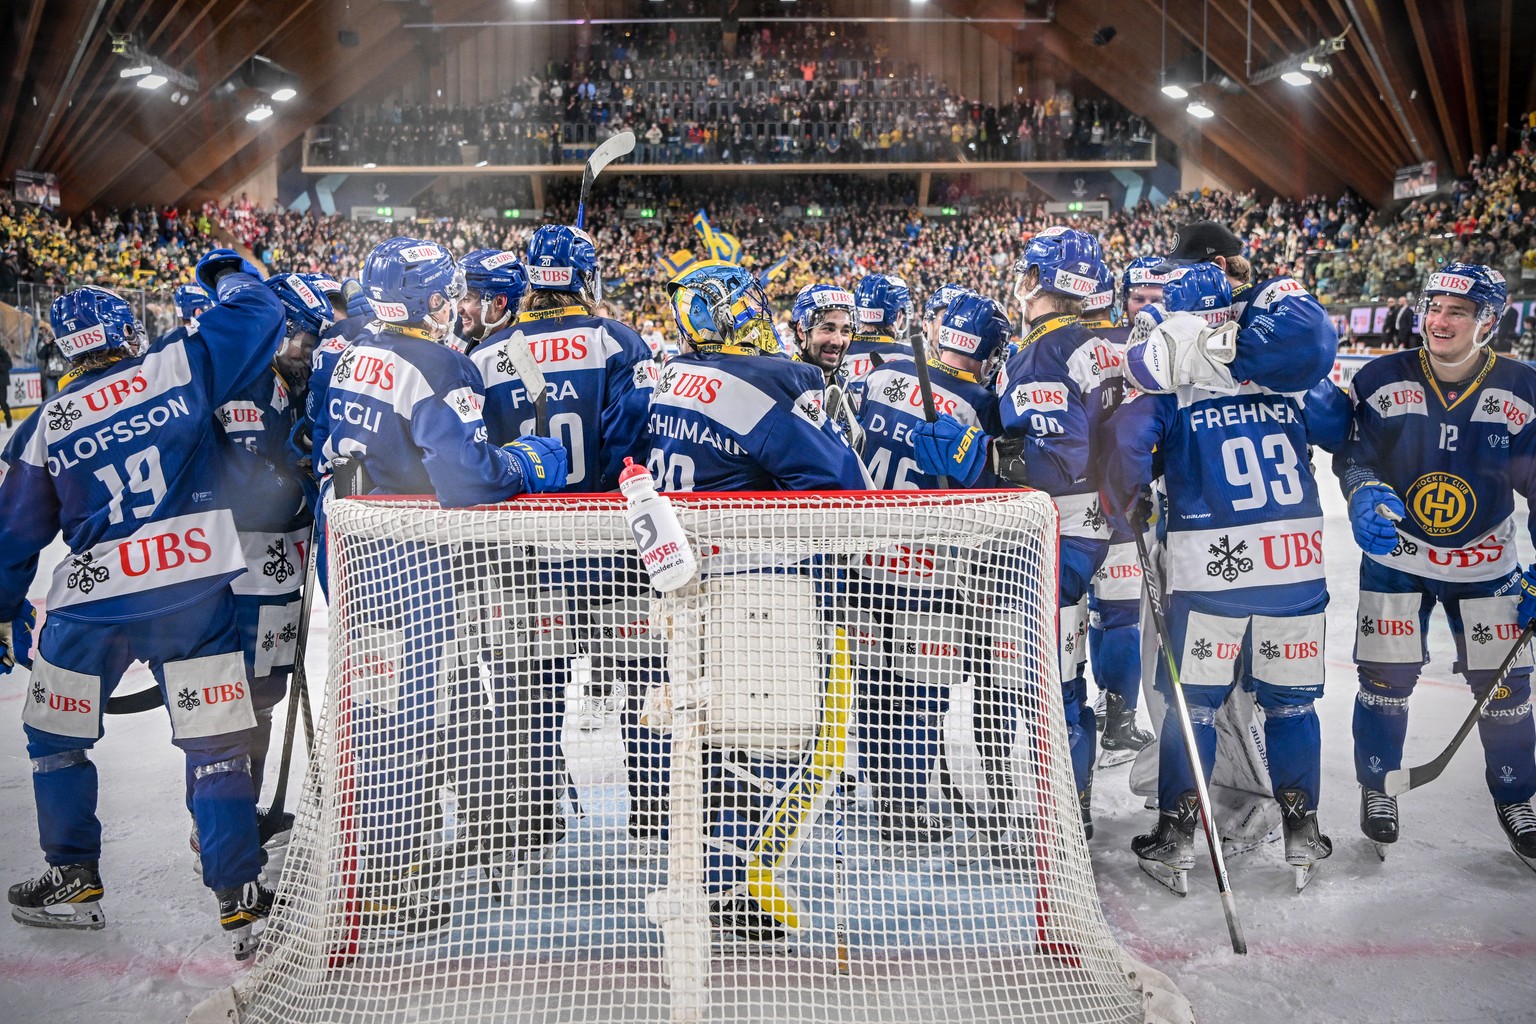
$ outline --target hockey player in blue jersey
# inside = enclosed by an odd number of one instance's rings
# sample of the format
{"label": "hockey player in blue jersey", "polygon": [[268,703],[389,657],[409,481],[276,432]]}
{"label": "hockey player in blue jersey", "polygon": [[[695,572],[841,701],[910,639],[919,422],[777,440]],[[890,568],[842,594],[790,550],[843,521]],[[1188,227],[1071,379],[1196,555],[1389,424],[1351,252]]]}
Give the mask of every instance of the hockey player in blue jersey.
{"label": "hockey player in blue jersey", "polygon": [[[492,266],[494,258],[482,260],[478,274],[494,310],[497,296],[518,293],[507,325],[487,334],[472,356],[486,384],[486,422],[493,441],[535,431],[542,399],[548,432],[568,451],[566,493],[613,492],[626,457],[642,463],[650,451],[645,422],[657,370],[649,347],[630,326],[595,312],[600,292],[599,255],[585,231],[562,225],[544,225],[531,236],[524,264]],[[534,748],[543,752],[539,805],[555,804],[561,779],[558,752],[564,721],[562,699],[576,663],[591,667],[592,679],[616,686],[628,695],[623,718],[631,799],[629,833],[640,849],[653,848],[664,833],[665,746],[637,721],[644,692],[660,672],[660,652],[649,626],[649,593],[642,568],[630,552],[540,563],[540,621],[546,624],[540,636],[542,695],[536,717],[540,725]],[[516,364],[520,350],[535,362],[544,378],[544,395],[530,395]],[[605,598],[576,608],[571,601],[578,578],[590,589],[601,579]]]}
{"label": "hockey player in blue jersey", "polygon": [[1061,516],[1061,561],[1058,626],[1063,695],[1074,769],[1086,834],[1092,833],[1090,806],[1095,737],[1092,708],[1085,696],[1087,584],[1103,559],[1109,537],[1107,521],[1099,506],[1097,471],[1090,458],[1092,439],[1119,400],[1121,380],[1110,370],[1117,357],[1111,346],[1081,327],[1079,318],[1105,305],[1108,274],[1097,238],[1074,229],[1053,227],[1035,236],[1016,265],[1015,294],[1022,306],[1026,338],[997,378],[1002,432],[995,436],[946,416],[913,428],[919,465],[926,472],[946,475],[961,486],[972,486],[987,472],[1007,481],[1044,490],[1056,500]]}
{"label": "hockey player in blue jersey", "polygon": [[822,372],[824,383],[824,406],[829,416],[849,439],[856,452],[863,453],[863,436],[856,420],[853,399],[849,392],[849,380],[844,361],[853,337],[857,315],[852,294],[839,286],[823,283],[814,283],[804,287],[797,296],[791,314],[791,326],[795,339],[795,349],[802,360],[818,368]]}
{"label": "hockey player in blue jersey", "polygon": [[[891,841],[929,841],[943,838],[942,820],[927,807],[928,781],[940,755],[942,721],[953,688],[968,675],[984,679],[974,648],[953,635],[926,635],[924,630],[958,620],[940,616],[961,614],[950,553],[941,548],[881,552],[850,569],[849,599],[860,623],[854,628],[879,642],[875,652],[856,655],[861,690],[858,711],[860,767],[874,797],[883,833]],[[953,294],[941,313],[928,366],[935,407],[965,425],[995,436],[1002,431],[996,396],[982,382],[984,365],[1009,342],[1010,324],[997,302],[966,290]],[[920,469],[913,445],[914,429],[926,420],[914,358],[897,357],[872,370],[859,416],[866,440],[865,460],[877,489],[928,490],[939,487],[937,477]],[[927,612],[916,628],[903,613],[910,608]],[[980,749],[992,753],[991,732],[980,729]],[[997,486],[997,480],[983,477],[974,486]],[[996,709],[996,701],[980,700],[977,708]]]}
{"label": "hockey player in blue jersey", "polygon": [[[1340,391],[1326,380],[1305,392],[1278,392],[1250,382],[1210,390],[1185,385],[1168,394],[1140,394],[1116,413],[1106,467],[1105,493],[1114,510],[1125,511],[1153,480],[1159,462],[1166,484],[1167,624],[1204,776],[1208,782],[1216,755],[1216,713],[1238,684],[1255,693],[1263,715],[1272,791],[1281,808],[1287,863],[1294,868],[1298,889],[1333,848],[1316,821],[1320,779],[1320,734],[1314,703],[1323,693],[1324,610],[1328,599],[1322,556],[1322,514],[1308,456],[1309,444],[1337,450],[1347,434],[1347,405]],[[1158,826],[1131,843],[1145,871],[1180,894],[1186,891],[1198,815],[1193,777],[1172,702],[1159,734]],[[1209,264],[1188,267],[1167,283],[1164,297],[1169,316],[1198,316],[1211,328],[1223,328],[1233,314],[1234,300],[1226,271]],[[1127,345],[1125,368],[1131,384],[1161,386],[1142,337]],[[1171,681],[1160,662],[1157,687],[1166,694]]]}
{"label": "hockey player in blue jersey", "polygon": [[1132,337],[1148,336],[1143,355],[1145,389],[1162,394],[1188,384],[1228,393],[1245,381],[1281,393],[1305,392],[1329,376],[1337,350],[1337,334],[1325,309],[1295,280],[1285,275],[1254,283],[1252,264],[1242,254],[1242,243],[1228,228],[1205,220],[1180,227],[1173,253],[1154,269],[1163,273],[1201,264],[1221,269],[1232,291],[1232,317],[1214,325],[1191,309],[1167,316],[1155,307],[1139,312],[1133,320]]}
{"label": "hockey player in blue jersey", "polygon": [[196,284],[183,284],[176,287],[173,292],[173,300],[176,307],[181,326],[188,327],[203,312],[212,307],[214,301],[201,286]]}
{"label": "hockey player in blue jersey", "polygon": [[[306,496],[302,470],[289,444],[310,373],[310,358],[319,335],[330,325],[331,304],[298,275],[276,275],[263,282],[283,303],[285,319],[284,341],[269,366],[216,410],[215,419],[219,433],[220,485],[233,515],[247,572],[232,581],[237,621],[256,722],[250,741],[251,775],[255,794],[260,796],[271,736],[273,709],[284,697],[293,668],[301,594],[309,551],[313,513]],[[263,844],[291,828],[292,814],[272,818],[258,808],[258,833]],[[193,779],[189,768],[187,789],[190,806]],[[200,849],[195,831],[192,849]]]}
{"label": "hockey player in blue jersey", "polygon": [[[747,270],[718,260],[692,265],[668,284],[669,297],[682,338],[682,353],[664,366],[651,406],[649,470],[664,491],[826,491],[867,489],[869,480],[856,454],[821,409],[823,377],[816,367],[782,356],[766,294]],[[782,927],[744,891],[749,850],[774,801],[771,786],[787,779],[797,765],[788,750],[774,756],[720,744],[705,749],[708,827],[717,846],[709,852],[708,887],[718,922],[741,937],[763,939],[783,936]],[[772,562],[762,571],[779,573],[819,588],[816,567]],[[714,566],[705,558],[705,576],[734,567]]]}
{"label": "hockey player in blue jersey", "polygon": [[510,324],[517,315],[519,304],[527,287],[527,279],[521,262],[515,253],[491,249],[478,249],[470,252],[460,259],[459,265],[465,276],[466,291],[459,310],[458,336],[466,342],[465,352],[470,355],[481,342]]}
{"label": "hockey player in blue jersey", "polygon": [[869,274],[859,280],[853,292],[857,317],[853,336],[844,358],[844,368],[855,410],[862,399],[864,379],[873,367],[873,354],[888,359],[912,353],[906,336],[912,327],[913,307],[908,287],[903,279],[892,275]]}
{"label": "hockey player in blue jersey", "polygon": [[[1536,371],[1517,361],[1500,357],[1487,346],[1507,303],[1507,287],[1500,273],[1485,266],[1453,263],[1431,275],[1419,302],[1424,348],[1382,356],[1361,368],[1350,384],[1355,429],[1346,456],[1336,462],[1357,542],[1362,549],[1355,651],[1359,680],[1353,723],[1355,772],[1362,787],[1360,826],[1381,853],[1399,837],[1398,801],[1382,792],[1385,773],[1400,768],[1410,699],[1426,657],[1425,636],[1433,606],[1442,603],[1458,652],[1454,667],[1478,695],[1489,687],[1523,625],[1536,618],[1536,566],[1522,571],[1518,563],[1514,492],[1536,505]],[[1486,783],[1500,824],[1516,854],[1536,868],[1536,753],[1530,698],[1531,656],[1524,651],[1479,719]],[[1536,538],[1536,518],[1526,525]]]}
{"label": "hockey player in blue jersey", "polygon": [[14,620],[37,570],[39,554],[61,530],[71,552],[56,568],[23,714],[46,873],[9,889],[13,917],[27,925],[102,928],[101,825],[96,816],[97,775],[87,753],[102,735],[102,708],[133,661],[148,663],[193,776],[192,805],[202,848],[202,879],[219,897],[220,919],[241,959],[254,953],[253,922],[267,916],[273,894],[258,885],[257,826],[249,754],[250,730],[256,725],[228,582],[244,571],[235,524],[221,497],[212,429],[213,413],[259,375],[275,354],[282,335],[282,307],[251,266],[229,249],[216,249],[204,255],[196,270],[200,283],[221,302],[199,316],[196,327],[171,330],[135,356],[144,330],[121,297],[100,288],[84,288],[57,298],[49,314],[59,348],[72,363],[61,390],[20,426],[4,451],[0,476],[0,620]]}
{"label": "hockey player in blue jersey", "polygon": [[[1091,580],[1088,607],[1088,653],[1094,679],[1102,692],[1095,706],[1095,722],[1100,732],[1100,766],[1122,765],[1153,740],[1152,734],[1136,727],[1136,713],[1140,703],[1141,671],[1141,571],[1132,537],[1112,521],[1110,542],[1105,558]],[[1083,325],[1113,348],[1114,359],[1103,369],[1121,377],[1124,347],[1130,330],[1129,321],[1145,306],[1161,302],[1167,275],[1152,269],[1162,262],[1161,256],[1146,256],[1130,260],[1121,275],[1123,323],[1113,324],[1107,318],[1112,306],[1098,312],[1095,319]]]}
{"label": "hockey player in blue jersey", "polygon": [[[366,260],[362,283],[380,330],[359,335],[336,359],[323,414],[327,430],[317,459],[333,469],[341,458],[360,465],[368,494],[432,495],[446,508],[497,502],[527,492],[555,491],[566,483],[566,456],[558,442],[529,435],[501,447],[491,443],[481,412],[485,400],[481,379],[470,359],[447,345],[464,287],[462,273],[445,249],[429,241],[395,237],[375,247]],[[403,542],[374,551],[355,576],[358,587],[416,587],[439,614],[367,624],[400,633],[403,657],[397,668],[398,693],[385,702],[358,698],[352,739],[359,762],[370,767],[358,783],[368,795],[359,798],[364,830],[375,827],[364,847],[364,889],[382,914],[409,916],[421,909],[412,902],[410,867],[427,852],[437,776],[421,769],[440,753],[437,717],[440,660],[454,637],[456,564],[448,547]],[[457,766],[472,791],[490,782],[468,765]]]}

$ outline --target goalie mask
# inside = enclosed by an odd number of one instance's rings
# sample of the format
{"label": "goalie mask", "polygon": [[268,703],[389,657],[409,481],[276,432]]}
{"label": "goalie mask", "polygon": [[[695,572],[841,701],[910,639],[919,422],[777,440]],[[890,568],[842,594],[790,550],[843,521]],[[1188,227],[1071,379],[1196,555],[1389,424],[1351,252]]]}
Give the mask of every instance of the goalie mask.
{"label": "goalie mask", "polygon": [[1508,288],[1502,273],[1487,266],[1457,262],[1449,264],[1430,275],[1416,309],[1421,326],[1429,314],[1432,296],[1450,296],[1467,300],[1474,304],[1477,327],[1475,343],[1480,349],[1492,340],[1495,325],[1508,304]]}
{"label": "goalie mask", "polygon": [[694,348],[731,345],[754,349],[767,354],[779,354],[783,350],[773,326],[773,315],[763,288],[750,272],[739,266],[721,261],[710,260],[696,263],[668,283],[667,289],[674,316],[684,340]]}
{"label": "goalie mask", "polygon": [[386,330],[432,341],[442,341],[448,337],[457,318],[457,307],[465,291],[463,274],[447,251],[433,242],[397,236],[375,247],[364,265],[362,284],[374,317],[383,323]]}
{"label": "goalie mask", "polygon": [[67,360],[73,361],[93,352],[126,349],[125,354],[132,354],[145,335],[144,328],[127,302],[114,292],[104,288],[89,286],[62,295],[55,299],[50,308],[50,322],[57,347]]}

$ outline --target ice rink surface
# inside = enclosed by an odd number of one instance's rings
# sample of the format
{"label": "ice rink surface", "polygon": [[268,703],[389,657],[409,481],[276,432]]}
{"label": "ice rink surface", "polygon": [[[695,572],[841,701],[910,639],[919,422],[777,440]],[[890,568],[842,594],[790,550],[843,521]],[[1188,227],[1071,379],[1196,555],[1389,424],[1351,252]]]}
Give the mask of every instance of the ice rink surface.
{"label": "ice rink surface", "polygon": [[[1336,847],[1305,892],[1297,894],[1277,843],[1228,863],[1249,946],[1247,957],[1232,954],[1208,862],[1201,851],[1188,899],[1179,900],[1141,873],[1127,846],[1132,836],[1149,828],[1155,817],[1127,787],[1128,766],[1099,771],[1095,788],[1096,837],[1089,843],[1104,911],[1118,938],[1133,954],[1172,976],[1205,1024],[1448,1024],[1536,1022],[1536,875],[1513,856],[1493,814],[1474,737],[1437,782],[1402,798],[1402,837],[1383,864],[1357,828],[1358,793],[1351,766],[1350,723],[1356,677],[1350,659],[1358,561],[1341,499],[1323,455],[1319,466],[1327,523],[1324,540],[1330,586],[1327,692],[1319,706],[1323,732],[1323,788],[1320,818]],[[194,874],[182,797],[182,763],[163,713],[111,718],[93,756],[100,769],[107,927],[99,932],[43,931],[0,920],[0,1022],[7,1024],[170,1024],[240,974],[217,927],[214,901]],[[0,845],[1,885],[32,877],[42,870],[20,716],[26,675],[0,677]],[[1451,639],[1438,618],[1429,635],[1434,656],[1414,697],[1405,764],[1420,763],[1442,749],[1470,707],[1469,690],[1451,673]],[[579,780],[619,755],[612,726],[590,732],[568,729],[568,751]],[[317,695],[325,672],[326,608],[314,612],[308,663]],[[40,598],[61,544],[48,551],[32,594]],[[138,667],[119,692],[136,691],[151,681]]]}

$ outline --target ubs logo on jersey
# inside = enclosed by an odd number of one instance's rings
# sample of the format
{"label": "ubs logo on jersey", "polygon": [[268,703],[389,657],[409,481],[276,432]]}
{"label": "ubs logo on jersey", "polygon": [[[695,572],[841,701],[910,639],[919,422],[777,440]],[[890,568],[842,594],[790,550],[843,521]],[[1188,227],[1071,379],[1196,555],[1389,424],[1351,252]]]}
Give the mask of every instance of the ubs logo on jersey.
{"label": "ubs logo on jersey", "polygon": [[73,400],[67,400],[51,408],[49,413],[48,430],[56,432],[68,431],[76,420],[83,419],[84,413],[76,409]]}
{"label": "ubs logo on jersey", "polygon": [[670,390],[677,397],[687,399],[696,399],[705,405],[715,402],[721,384],[720,380],[699,374],[683,373],[672,384]]}
{"label": "ubs logo on jersey", "polygon": [[1445,472],[1436,472],[1422,476],[1412,484],[1405,495],[1407,507],[1417,524],[1430,536],[1443,536],[1453,533],[1472,517],[1476,510],[1476,498],[1469,484],[1460,477]]}
{"label": "ubs logo on jersey", "polygon": [[898,405],[906,399],[911,386],[910,379],[903,377],[897,377],[892,379],[890,383],[883,388],[882,392],[891,404]]}
{"label": "ubs logo on jersey", "polygon": [[392,390],[394,386],[394,368],[392,362],[371,355],[358,357],[350,375],[353,381],[367,385],[376,385],[382,390]]}
{"label": "ubs logo on jersey", "polygon": [[541,364],[562,362],[573,359],[584,359],[588,355],[587,338],[586,334],[577,334],[569,337],[559,336],[533,338],[528,341],[536,362]]}
{"label": "ubs logo on jersey", "polygon": [[129,380],[112,380],[84,396],[87,405],[92,411],[99,412],[104,411],[110,407],[120,405],[130,395],[143,393],[150,386],[140,370]]}

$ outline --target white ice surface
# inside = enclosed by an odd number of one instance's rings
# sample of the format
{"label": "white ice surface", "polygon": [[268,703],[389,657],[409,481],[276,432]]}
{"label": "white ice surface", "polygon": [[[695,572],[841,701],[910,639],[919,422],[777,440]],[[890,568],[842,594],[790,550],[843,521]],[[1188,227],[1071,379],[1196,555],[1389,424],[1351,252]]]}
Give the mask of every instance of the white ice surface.
{"label": "white ice surface", "polygon": [[[1536,875],[1512,856],[1493,814],[1474,737],[1439,781],[1402,799],[1403,837],[1382,864],[1356,827],[1358,797],[1351,766],[1350,719],[1355,683],[1350,656],[1358,558],[1325,457],[1321,482],[1328,518],[1325,545],[1334,602],[1329,612],[1328,691],[1319,706],[1323,731],[1322,821],[1336,848],[1304,894],[1295,893],[1277,843],[1231,863],[1230,875],[1249,944],[1248,956],[1233,955],[1208,866],[1196,869],[1188,899],[1177,899],[1139,872],[1127,843],[1154,818],[1126,788],[1127,767],[1101,771],[1095,788],[1096,835],[1090,844],[1105,912],[1118,937],[1133,953],[1172,976],[1205,1024],[1432,1024],[1536,1021]],[[93,757],[100,769],[108,927],[100,932],[43,931],[0,920],[0,1021],[4,1024],[170,1024],[239,975],[217,930],[213,900],[193,873],[182,795],[182,765],[163,713],[111,718]],[[42,870],[20,719],[26,675],[0,678],[0,885],[33,876]],[[1439,751],[1469,708],[1469,690],[1450,673],[1449,635],[1438,618],[1430,634],[1434,655],[1413,702],[1406,763],[1418,763]],[[324,679],[326,616],[323,606],[312,621],[309,666],[313,679]],[[613,737],[592,733],[591,750],[614,750]],[[119,693],[149,684],[148,674],[139,668]],[[63,550],[56,544],[45,556],[40,582]]]}

